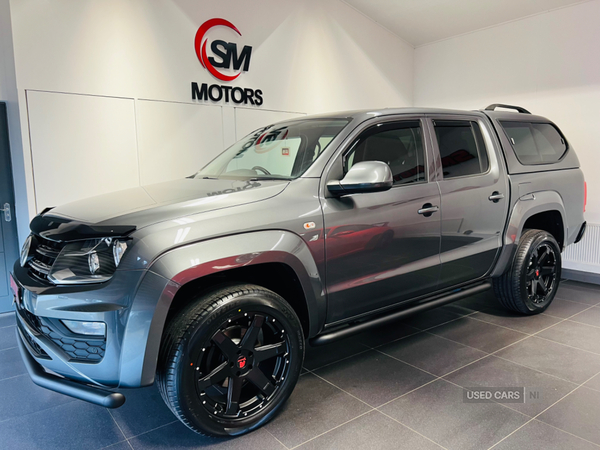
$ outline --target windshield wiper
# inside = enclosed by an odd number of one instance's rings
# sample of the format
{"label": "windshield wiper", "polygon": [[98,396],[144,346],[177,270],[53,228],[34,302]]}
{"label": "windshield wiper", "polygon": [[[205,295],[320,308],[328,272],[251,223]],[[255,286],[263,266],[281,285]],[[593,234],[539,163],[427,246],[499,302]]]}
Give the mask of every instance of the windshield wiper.
{"label": "windshield wiper", "polygon": [[262,177],[253,177],[248,180],[251,181],[256,181],[273,180],[286,181],[290,181],[291,179],[292,178],[280,177],[273,177],[266,176]]}

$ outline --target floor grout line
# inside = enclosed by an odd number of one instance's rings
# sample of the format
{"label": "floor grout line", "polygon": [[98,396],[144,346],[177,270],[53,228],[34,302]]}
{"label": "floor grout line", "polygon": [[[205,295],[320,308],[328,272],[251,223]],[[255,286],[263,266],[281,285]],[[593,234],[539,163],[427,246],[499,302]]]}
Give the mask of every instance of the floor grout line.
{"label": "floor grout line", "polygon": [[410,430],[428,440],[441,448],[445,450],[449,450],[447,448],[443,446],[439,443],[428,437],[417,431],[405,424],[399,421],[393,417],[383,412],[378,409],[376,409],[379,413],[389,418],[404,427]]}
{"label": "floor grout line", "polygon": [[120,425],[119,425],[117,421],[109,409],[107,409],[107,411],[109,415],[121,433],[125,441],[127,441],[127,437],[124,432]]}
{"label": "floor grout line", "polygon": [[125,439],[129,440],[128,441],[141,436],[157,430],[173,424],[179,422],[181,422],[177,419],[149,430],[143,432]]}
{"label": "floor grout line", "polygon": [[282,442],[272,433],[266,428],[268,427],[264,427],[264,430],[269,434],[287,450],[289,450],[289,447],[288,447]]}
{"label": "floor grout line", "polygon": [[334,427],[299,444],[295,446],[290,449],[291,450],[295,449],[315,439],[328,433],[349,423],[375,410],[374,408],[371,409],[349,420]]}
{"label": "floor grout line", "polygon": [[[528,421],[506,436],[487,449],[490,450],[525,426],[529,423],[535,420],[551,408],[560,402],[579,389],[586,383],[596,376],[597,374],[588,379],[583,383],[579,385],[552,404],[533,417]],[[587,440],[580,436],[576,436],[581,439],[587,441]],[[557,427],[553,427],[561,431],[565,431]],[[590,442],[597,446],[599,445],[592,442]],[[545,424],[546,422],[539,420],[541,422]]]}

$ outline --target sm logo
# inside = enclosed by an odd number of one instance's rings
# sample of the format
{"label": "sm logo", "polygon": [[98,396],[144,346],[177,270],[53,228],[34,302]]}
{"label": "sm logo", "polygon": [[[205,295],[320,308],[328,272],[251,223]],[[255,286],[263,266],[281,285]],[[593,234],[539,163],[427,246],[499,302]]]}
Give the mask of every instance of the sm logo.
{"label": "sm logo", "polygon": [[[240,31],[230,22],[224,19],[218,18],[214,18],[207,21],[200,26],[196,34],[194,45],[196,54],[201,64],[205,68],[216,78],[223,81],[230,81],[234,80],[240,75],[242,71],[248,71],[251,57],[252,47],[246,45],[238,53],[238,48],[236,43],[226,42],[222,40],[215,40],[210,44],[210,48],[214,56],[207,56],[207,48],[208,39],[205,39],[206,33],[212,28],[218,26],[223,26],[231,29],[241,36]],[[221,72],[217,69],[232,69],[239,72],[233,75],[228,75]]]}

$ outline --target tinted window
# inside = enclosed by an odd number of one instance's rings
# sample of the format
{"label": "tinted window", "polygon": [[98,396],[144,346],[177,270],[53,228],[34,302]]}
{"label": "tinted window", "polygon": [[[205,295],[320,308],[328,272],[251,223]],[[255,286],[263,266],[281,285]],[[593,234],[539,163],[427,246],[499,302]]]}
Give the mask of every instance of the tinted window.
{"label": "tinted window", "polygon": [[434,124],[443,168],[443,172],[444,178],[449,178],[473,175],[479,174],[487,172],[489,165],[488,158],[480,128],[477,122],[471,121],[457,121],[435,120]]}
{"label": "tinted window", "polygon": [[366,161],[382,161],[389,165],[392,172],[395,184],[402,184],[426,181],[425,162],[420,121],[409,121],[401,123],[381,124],[366,131],[354,144],[346,159],[346,170],[356,163]]}
{"label": "tinted window", "polygon": [[529,123],[521,122],[503,121],[501,124],[510,140],[517,157],[522,164],[541,164],[557,162],[565,153],[567,149],[566,141],[552,124],[544,123]]}

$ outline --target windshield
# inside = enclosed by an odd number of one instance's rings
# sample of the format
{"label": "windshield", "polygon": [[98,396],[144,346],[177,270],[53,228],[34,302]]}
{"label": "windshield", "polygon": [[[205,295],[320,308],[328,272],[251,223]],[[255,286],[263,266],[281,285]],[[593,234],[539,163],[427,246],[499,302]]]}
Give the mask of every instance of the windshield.
{"label": "windshield", "polygon": [[333,139],[348,123],[349,119],[306,119],[277,124],[262,128],[250,134],[226,150],[196,174],[193,178],[260,178],[291,179],[296,178],[304,173]]}

